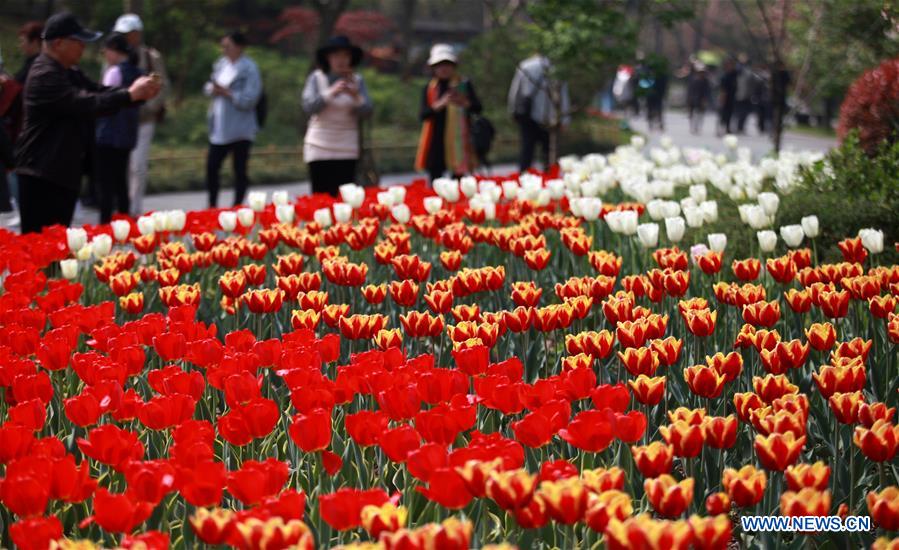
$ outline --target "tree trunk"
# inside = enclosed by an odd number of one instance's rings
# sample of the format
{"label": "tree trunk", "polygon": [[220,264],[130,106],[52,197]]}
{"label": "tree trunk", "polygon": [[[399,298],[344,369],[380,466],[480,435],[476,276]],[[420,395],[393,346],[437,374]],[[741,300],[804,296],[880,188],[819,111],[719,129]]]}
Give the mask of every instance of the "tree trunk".
{"label": "tree trunk", "polygon": [[410,51],[412,44],[412,35],[415,9],[417,4],[417,0],[402,0],[401,11],[399,15],[398,30],[400,53],[400,73],[404,81],[408,81],[412,73],[412,69]]}

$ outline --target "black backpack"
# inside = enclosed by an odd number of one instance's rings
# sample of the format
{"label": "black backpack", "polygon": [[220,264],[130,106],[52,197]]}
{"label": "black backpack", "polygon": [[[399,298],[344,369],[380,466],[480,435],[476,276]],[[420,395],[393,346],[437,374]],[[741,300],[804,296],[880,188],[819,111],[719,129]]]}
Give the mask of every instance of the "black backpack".
{"label": "black backpack", "polygon": [[495,134],[495,129],[491,122],[486,117],[478,116],[473,119],[471,128],[472,142],[475,151],[479,157],[485,157],[490,150]]}
{"label": "black backpack", "polygon": [[267,117],[268,106],[267,97],[264,89],[263,89],[260,94],[259,98],[255,106],[255,112],[256,116],[257,124],[259,128],[264,128]]}

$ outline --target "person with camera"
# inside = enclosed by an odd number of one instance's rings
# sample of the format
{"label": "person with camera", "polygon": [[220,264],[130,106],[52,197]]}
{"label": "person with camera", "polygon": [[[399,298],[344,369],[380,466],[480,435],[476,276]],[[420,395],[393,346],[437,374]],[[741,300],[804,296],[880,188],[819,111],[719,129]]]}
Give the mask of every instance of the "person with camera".
{"label": "person with camera", "polygon": [[477,165],[477,156],[473,147],[471,131],[471,115],[480,113],[483,109],[471,82],[458,74],[458,58],[452,46],[445,44],[437,44],[432,47],[428,61],[433,76],[423,90],[420,115],[423,124],[416,157],[415,169],[428,172],[431,182],[449,172],[454,178],[471,173]]}
{"label": "person with camera", "polygon": [[327,193],[336,197],[340,185],[355,182],[357,167],[360,156],[360,120],[372,112],[373,106],[362,76],[354,70],[362,59],[363,51],[344,36],[335,36],[316,51],[317,69],[308,76],[302,92],[302,108],[310,117],[304,139],[303,157],[308,166],[313,193]]}
{"label": "person with camera", "polygon": [[68,226],[71,222],[78,196],[83,163],[90,144],[85,138],[85,128],[90,126],[96,117],[136,105],[156,96],[160,89],[159,79],[152,76],[141,76],[126,88],[100,86],[88,78],[77,66],[83,55],[86,43],[96,41],[102,34],[84,28],[71,13],[63,12],[50,17],[44,26],[42,52],[33,62],[23,92],[24,123],[16,148],[16,170],[19,177],[21,233],[40,232],[43,228],[57,224]]}

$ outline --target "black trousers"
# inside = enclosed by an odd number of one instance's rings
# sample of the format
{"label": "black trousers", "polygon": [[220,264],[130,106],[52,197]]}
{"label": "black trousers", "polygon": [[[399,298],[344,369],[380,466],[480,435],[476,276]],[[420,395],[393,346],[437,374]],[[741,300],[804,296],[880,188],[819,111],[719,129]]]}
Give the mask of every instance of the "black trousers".
{"label": "black trousers", "polygon": [[58,224],[67,226],[71,223],[79,193],[78,189],[63,187],[49,181],[32,176],[19,174],[19,186],[21,226],[22,233],[33,233],[40,232],[43,228]]}
{"label": "black trousers", "polygon": [[210,144],[207,158],[206,177],[206,182],[209,195],[209,205],[211,209],[217,206],[218,195],[220,187],[220,173],[221,167],[227,155],[231,152],[234,174],[234,185],[235,191],[233,205],[236,206],[242,203],[249,185],[247,170],[250,149],[252,142],[248,140],[243,140],[223,145]]}
{"label": "black trousers", "polygon": [[13,210],[11,202],[11,196],[6,168],[0,163],[0,213],[9,212]]}
{"label": "black trousers", "polygon": [[337,197],[339,185],[355,182],[356,174],[357,159],[343,159],[339,160],[327,160],[313,161],[308,163],[308,169],[313,193],[325,193]]}
{"label": "black trousers", "polygon": [[539,143],[542,153],[541,159],[545,170],[548,166],[549,150],[549,131],[543,127],[529,117],[520,117],[516,119],[518,123],[520,132],[520,146],[519,169],[523,172],[532,166],[534,159],[536,147]]}
{"label": "black trousers", "polygon": [[123,214],[129,214],[130,205],[128,187],[128,174],[130,150],[97,145],[94,165],[96,182],[99,193],[100,219],[101,224],[110,223],[113,211]]}
{"label": "black trousers", "polygon": [[753,108],[751,101],[747,99],[745,100],[737,100],[735,104],[735,112],[737,119],[737,133],[744,133],[746,121]]}

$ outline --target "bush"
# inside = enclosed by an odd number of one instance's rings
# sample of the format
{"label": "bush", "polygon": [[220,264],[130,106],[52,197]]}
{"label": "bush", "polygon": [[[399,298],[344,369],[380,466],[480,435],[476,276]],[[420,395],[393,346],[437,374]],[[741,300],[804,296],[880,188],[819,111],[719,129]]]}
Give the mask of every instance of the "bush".
{"label": "bush", "polygon": [[854,132],[849,134],[840,146],[829,153],[827,157],[812,168],[804,170],[799,188],[782,197],[777,226],[801,222],[801,217],[814,214],[819,218],[821,233],[818,239],[818,250],[833,260],[841,258],[835,243],[847,236],[855,236],[859,229],[871,227],[884,231],[885,254],[881,261],[894,263],[899,256],[893,244],[899,240],[899,175],[896,170],[899,165],[899,142],[885,143],[875,149],[873,157],[869,155]]}
{"label": "bush", "polygon": [[899,133],[899,58],[885,61],[878,67],[864,73],[850,86],[840,110],[840,116],[838,132],[840,138],[844,139],[852,130],[857,130],[860,144],[869,155],[874,155],[883,142],[895,142]]}

